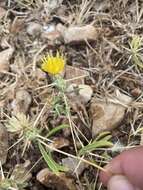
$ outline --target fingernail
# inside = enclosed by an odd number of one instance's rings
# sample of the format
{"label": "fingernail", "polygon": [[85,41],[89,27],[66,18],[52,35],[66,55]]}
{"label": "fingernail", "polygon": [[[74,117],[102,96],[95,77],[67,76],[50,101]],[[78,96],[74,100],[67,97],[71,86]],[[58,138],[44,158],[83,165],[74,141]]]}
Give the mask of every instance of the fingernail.
{"label": "fingernail", "polygon": [[108,190],[135,190],[135,189],[131,183],[127,180],[127,178],[121,175],[117,175],[112,177],[111,178],[108,183]]}

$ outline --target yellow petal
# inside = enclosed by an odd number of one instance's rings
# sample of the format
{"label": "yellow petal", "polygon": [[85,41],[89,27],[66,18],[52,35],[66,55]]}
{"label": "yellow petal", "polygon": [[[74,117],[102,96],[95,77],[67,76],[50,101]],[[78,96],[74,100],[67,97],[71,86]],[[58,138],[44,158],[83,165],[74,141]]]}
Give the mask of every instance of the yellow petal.
{"label": "yellow petal", "polygon": [[62,55],[61,57],[58,51],[55,57],[51,55],[48,54],[48,56],[43,58],[42,61],[42,67],[41,65],[42,70],[51,74],[55,75],[61,73],[63,71],[65,64],[65,59]]}

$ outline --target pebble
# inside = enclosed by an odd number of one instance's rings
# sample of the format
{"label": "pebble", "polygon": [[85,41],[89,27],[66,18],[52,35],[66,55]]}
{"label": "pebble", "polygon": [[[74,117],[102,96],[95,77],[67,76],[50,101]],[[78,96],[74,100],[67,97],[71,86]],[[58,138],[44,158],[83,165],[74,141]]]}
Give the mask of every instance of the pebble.
{"label": "pebble", "polygon": [[13,109],[13,113],[14,115],[18,113],[22,113],[21,112],[25,114],[28,112],[30,104],[31,104],[32,100],[32,98],[30,94],[26,91],[27,90],[21,89],[17,91],[15,97],[15,98],[12,103],[12,105],[11,103]]}
{"label": "pebble", "polygon": [[71,173],[76,173],[78,176],[81,175],[84,170],[88,165],[84,163],[79,161],[78,159],[68,157],[63,159],[62,160],[62,164],[66,167],[68,168]]}
{"label": "pebble", "polygon": [[14,48],[10,47],[9,48],[0,52],[0,72],[8,72],[10,68],[10,62],[9,62],[14,52]]}
{"label": "pebble", "polygon": [[74,83],[78,85],[80,84],[84,84],[85,77],[89,76],[89,73],[88,72],[84,70],[73,66],[67,65],[66,64],[65,71],[65,79],[66,79],[68,84],[70,84]]}
{"label": "pebble", "polygon": [[39,182],[45,186],[50,189],[63,190],[77,190],[77,189],[72,178],[66,176],[66,174],[62,172],[58,173],[58,175],[57,175],[51,171],[47,168],[46,168],[44,169],[43,169],[38,173],[36,177]]}
{"label": "pebble", "polygon": [[89,102],[91,100],[93,93],[93,89],[88,85],[83,84],[75,85],[77,84],[72,84],[67,88],[67,92],[70,98],[71,97],[72,99],[76,99],[75,100],[85,104]]}
{"label": "pebble", "polygon": [[31,36],[35,37],[40,35],[42,31],[42,27],[39,23],[31,22],[30,22],[27,27],[27,33]]}
{"label": "pebble", "polygon": [[100,132],[105,131],[113,130],[114,128],[118,127],[122,120],[123,120],[125,112],[128,107],[132,101],[132,98],[122,93],[121,93],[117,90],[115,94],[113,95],[112,93],[111,97],[104,98],[102,99],[96,98],[94,97],[91,103],[90,108],[90,115],[92,119],[92,135],[93,137],[100,133]]}
{"label": "pebble", "polygon": [[72,26],[68,28],[62,27],[63,26],[58,26],[58,29],[61,33],[63,37],[66,44],[70,44],[84,42],[87,40],[88,41],[93,41],[97,40],[97,39],[99,35],[99,30],[97,30],[94,26],[90,25],[85,25],[87,26]]}

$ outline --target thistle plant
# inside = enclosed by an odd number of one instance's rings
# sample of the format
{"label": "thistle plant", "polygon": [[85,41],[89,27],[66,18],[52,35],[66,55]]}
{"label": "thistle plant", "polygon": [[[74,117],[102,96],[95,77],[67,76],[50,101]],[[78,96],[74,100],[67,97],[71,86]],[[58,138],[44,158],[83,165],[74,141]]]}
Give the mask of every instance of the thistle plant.
{"label": "thistle plant", "polygon": [[2,168],[1,166],[0,182],[0,189],[3,190],[25,190],[26,186],[27,188],[28,183],[27,183],[30,179],[31,178],[31,174],[28,172],[28,168],[27,167],[29,166],[30,162],[28,161],[24,162],[26,163],[21,164],[17,164],[12,171],[11,175],[4,176],[4,173]]}
{"label": "thistle plant", "polygon": [[41,69],[49,74],[53,76],[54,81],[54,85],[58,90],[58,100],[54,105],[55,111],[56,111],[58,116],[60,116],[60,112],[61,113],[65,115],[66,115],[67,119],[69,120],[69,124],[75,149],[77,153],[77,151],[74,134],[74,129],[72,125],[71,116],[70,107],[68,103],[68,99],[65,93],[67,88],[66,82],[62,76],[61,75],[64,70],[66,64],[66,60],[64,56],[59,54],[59,52],[57,52],[56,56],[50,55],[47,56],[42,59],[42,62]]}
{"label": "thistle plant", "polygon": [[15,180],[10,180],[12,179],[4,178],[6,179],[1,180],[0,185],[0,189],[3,190],[18,190],[20,188],[22,190],[24,190],[24,187],[26,187],[26,185],[23,186],[23,183],[22,186],[18,184],[17,184]]}
{"label": "thistle plant", "polygon": [[133,62],[135,64],[141,68],[143,69],[143,58],[142,58],[143,56],[141,52],[142,48],[142,43],[143,45],[142,40],[143,40],[140,36],[136,36],[137,35],[133,36],[133,37],[129,45],[130,45],[130,49]]}
{"label": "thistle plant", "polygon": [[[68,99],[65,94],[66,90],[66,82],[62,76],[60,75],[63,71],[65,66],[65,58],[58,53],[57,53],[55,57],[51,55],[47,55],[49,56],[43,58],[42,61],[41,69],[46,72],[47,72],[53,76],[54,81],[54,85],[57,89],[59,94],[58,95],[60,98],[62,102],[65,113],[64,111],[58,113],[60,117],[60,113],[65,114],[69,121],[69,126],[66,126],[62,125],[54,129],[46,136],[45,137],[40,135],[41,131],[35,126],[35,122],[29,119],[29,117],[22,113],[18,113],[17,115],[11,117],[6,125],[7,130],[12,133],[17,134],[19,135],[20,139],[13,146],[20,142],[21,140],[24,141],[24,148],[22,154],[23,155],[27,147],[31,143],[36,142],[39,146],[40,151],[42,155],[42,156],[51,170],[57,175],[59,172],[63,171],[67,171],[67,168],[63,167],[63,166],[56,163],[52,157],[52,152],[55,151],[70,157],[74,158],[78,158],[78,159],[94,166],[102,170],[104,170],[104,169],[94,163],[91,162],[80,157],[80,155],[84,155],[87,151],[91,151],[98,147],[102,146],[104,144],[100,142],[98,142],[98,144],[94,142],[86,147],[80,150],[79,155],[78,154],[75,141],[74,134],[74,128],[71,120],[71,116],[70,107],[68,103]],[[60,130],[61,129],[66,128],[70,127],[73,140],[75,148],[77,155],[75,156],[71,154],[61,151],[51,146],[50,144],[52,141],[48,138],[53,134]],[[9,180],[3,181],[4,188],[10,186],[13,181]],[[56,103],[55,101],[55,106],[59,104],[60,106],[60,102],[59,99]],[[106,146],[112,145],[106,141],[104,142],[108,145]],[[56,110],[59,111],[59,109]],[[44,144],[45,148],[43,146]]]}
{"label": "thistle plant", "polygon": [[10,178],[5,178],[0,180],[0,189],[3,190],[25,190],[26,186],[27,188],[27,183],[26,182],[21,180],[20,182],[20,180],[12,179],[11,180],[11,176]]}
{"label": "thistle plant", "polygon": [[14,134],[18,134],[19,135],[19,139],[12,147],[19,143],[21,141],[23,141],[24,145],[23,151],[22,154],[23,155],[26,149],[31,143],[39,140],[40,139],[50,141],[47,139],[40,135],[41,130],[37,129],[38,128],[34,126],[34,122],[32,121],[30,121],[29,117],[22,113],[17,113],[17,115],[15,115],[10,118],[9,119],[8,123],[5,125],[7,129],[7,131]]}
{"label": "thistle plant", "polygon": [[[9,120],[9,121],[6,125],[7,130],[12,133],[17,134],[19,134],[20,138],[20,141],[16,142],[19,143],[22,139],[24,142],[24,148],[22,154],[23,155],[27,147],[30,143],[35,142],[39,144],[39,146],[42,156],[46,162],[47,162],[49,167],[55,172],[56,171],[52,168],[57,168],[57,171],[61,171],[62,168],[65,168],[61,166],[53,160],[51,155],[51,151],[50,150],[47,154],[44,150],[44,149],[40,143],[44,143],[44,141],[47,141],[50,146],[51,139],[50,141],[48,138],[47,138],[61,129],[68,127],[63,125],[59,126],[53,130],[48,133],[47,137],[44,137],[40,135],[40,133],[41,131],[36,128],[33,123],[29,119],[29,117],[26,117],[23,113],[19,113],[15,116],[12,116]],[[5,190],[17,190],[19,186],[21,187],[26,184],[21,181],[16,180],[16,181],[12,178],[5,178],[0,181],[0,189]]]}
{"label": "thistle plant", "polygon": [[34,122],[30,121],[29,117],[22,113],[17,113],[17,115],[11,117],[6,125],[7,130],[12,133],[19,134],[19,136],[26,140],[27,141],[31,141],[37,138],[37,135],[39,135],[39,131],[36,127],[32,127],[33,123]]}
{"label": "thistle plant", "polygon": [[66,107],[64,112],[63,107],[63,105],[60,105],[59,102],[64,100],[65,103],[65,101],[64,97],[65,97],[66,86],[66,82],[62,76],[61,75],[61,74],[64,70],[66,64],[66,60],[64,56],[59,54],[59,52],[57,52],[56,56],[54,56],[51,54],[49,54],[42,59],[42,62],[41,69],[49,74],[51,74],[53,78],[54,82],[54,86],[59,90],[59,94],[58,97],[54,98],[54,103],[53,105],[58,115],[59,115],[61,108],[63,113],[66,111],[67,111]]}

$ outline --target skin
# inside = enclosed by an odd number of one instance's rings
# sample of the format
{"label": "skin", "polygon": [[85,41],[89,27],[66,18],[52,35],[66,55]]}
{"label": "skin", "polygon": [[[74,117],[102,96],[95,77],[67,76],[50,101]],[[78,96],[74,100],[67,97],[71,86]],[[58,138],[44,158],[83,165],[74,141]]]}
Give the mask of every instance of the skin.
{"label": "skin", "polygon": [[101,171],[100,176],[101,181],[105,186],[109,186],[109,183],[113,177],[118,176],[122,176],[126,178],[135,188],[133,189],[143,189],[143,146],[139,146],[141,147],[134,148],[123,152],[118,156],[113,159],[106,167],[105,165],[106,172]]}

